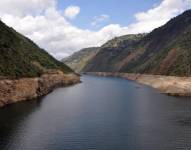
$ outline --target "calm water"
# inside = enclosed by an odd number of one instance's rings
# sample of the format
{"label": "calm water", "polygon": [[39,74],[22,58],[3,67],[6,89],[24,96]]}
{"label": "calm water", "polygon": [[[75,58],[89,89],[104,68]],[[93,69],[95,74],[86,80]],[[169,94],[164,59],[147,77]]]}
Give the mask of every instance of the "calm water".
{"label": "calm water", "polygon": [[0,110],[0,150],[95,150],[158,150],[191,149],[191,98],[182,98],[170,97],[159,93],[155,90],[126,80],[115,78],[106,78],[102,77],[84,76],[82,79],[83,83],[71,87],[58,89],[40,100],[26,102],[12,105]]}

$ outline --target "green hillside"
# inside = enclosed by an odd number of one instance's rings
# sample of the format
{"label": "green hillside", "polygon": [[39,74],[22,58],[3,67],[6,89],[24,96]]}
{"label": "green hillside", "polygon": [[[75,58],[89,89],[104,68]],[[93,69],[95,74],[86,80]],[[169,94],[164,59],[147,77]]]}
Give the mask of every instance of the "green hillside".
{"label": "green hillside", "polygon": [[71,72],[73,71],[68,67],[62,63],[58,61],[51,56],[44,50],[40,48],[34,43],[29,39],[20,34],[13,29],[7,26],[2,22],[0,20],[0,76],[13,78],[28,77],[34,77],[39,76],[43,73],[50,69],[57,69],[61,70],[66,73]]}

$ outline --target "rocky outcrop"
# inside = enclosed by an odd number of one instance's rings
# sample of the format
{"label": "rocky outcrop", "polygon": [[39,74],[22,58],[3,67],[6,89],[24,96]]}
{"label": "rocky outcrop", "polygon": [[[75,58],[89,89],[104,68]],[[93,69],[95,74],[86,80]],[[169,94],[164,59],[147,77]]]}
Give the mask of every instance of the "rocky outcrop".
{"label": "rocky outcrop", "polygon": [[155,75],[137,74],[121,73],[117,73],[99,72],[94,72],[90,73],[86,73],[92,75],[104,76],[108,76],[121,77],[128,80],[132,80],[142,84],[147,85],[159,90],[163,93],[170,94],[168,95],[175,96],[191,96],[191,77],[183,77],[169,76]]}
{"label": "rocky outcrop", "polygon": [[33,78],[24,78],[12,80],[10,79],[4,79],[0,80],[0,107],[5,106],[5,105],[15,103],[21,101],[34,99],[47,94],[53,90],[53,89],[58,87],[70,85],[75,84],[80,82],[80,77],[74,74],[65,74],[60,71],[56,72],[58,73],[46,74],[42,75],[41,77]]}

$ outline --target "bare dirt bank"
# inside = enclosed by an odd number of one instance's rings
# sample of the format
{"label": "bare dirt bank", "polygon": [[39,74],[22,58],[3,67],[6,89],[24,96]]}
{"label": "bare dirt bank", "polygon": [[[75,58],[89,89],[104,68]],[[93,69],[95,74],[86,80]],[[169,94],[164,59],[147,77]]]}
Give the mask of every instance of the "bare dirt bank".
{"label": "bare dirt bank", "polygon": [[70,85],[75,84],[80,82],[80,77],[74,74],[62,74],[64,73],[57,71],[59,72],[49,74],[45,74],[40,77],[34,78],[24,78],[12,80],[8,79],[4,79],[0,80],[0,107],[10,104],[15,103],[21,101],[34,99],[41,96],[45,95],[52,91],[54,89],[58,87]]}
{"label": "bare dirt bank", "polygon": [[191,77],[181,77],[171,76],[153,75],[137,74],[121,73],[117,73],[99,72],[93,72],[89,73],[86,73],[92,75],[104,76],[108,76],[121,77],[128,80],[132,80],[137,82],[143,84],[150,86],[156,89],[160,90],[160,92],[168,94],[172,96],[191,96]]}

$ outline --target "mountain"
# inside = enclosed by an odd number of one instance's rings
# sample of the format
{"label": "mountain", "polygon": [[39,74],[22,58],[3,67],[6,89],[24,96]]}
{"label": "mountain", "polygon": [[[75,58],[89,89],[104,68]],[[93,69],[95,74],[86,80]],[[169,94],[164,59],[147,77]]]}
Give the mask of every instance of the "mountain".
{"label": "mountain", "polygon": [[78,52],[76,52],[72,55],[68,57],[63,59],[62,62],[63,62],[77,72],[79,72],[83,71],[84,68],[88,62],[90,60],[96,55],[99,50],[99,47],[90,47],[92,48],[87,48],[83,49]]}
{"label": "mountain", "polygon": [[99,51],[96,56],[92,58],[84,68],[83,71],[87,72],[91,71],[102,72],[108,71],[106,72],[113,72],[119,71],[119,66],[117,66],[117,62],[120,62],[123,58],[125,56],[129,55],[130,52],[132,48],[136,46],[138,43],[146,34],[139,34],[135,35],[127,35],[119,37],[117,37],[109,41],[100,47]]}
{"label": "mountain", "polygon": [[35,77],[39,76],[44,73],[51,70],[61,70],[65,73],[73,72],[72,71],[69,67],[58,61],[51,56],[44,50],[40,48],[34,43],[29,39],[17,32],[12,28],[9,27],[2,22],[0,20],[0,76],[3,77],[17,78],[24,77]]}
{"label": "mountain", "polygon": [[191,10],[189,10],[172,19],[167,23],[161,27],[154,30],[150,33],[146,35],[134,35],[126,36],[125,40],[119,40],[116,38],[103,45],[100,49],[96,56],[92,58],[86,66],[85,65],[84,71],[89,72],[122,72],[135,73],[158,74],[165,75],[188,76],[191,74],[191,14]]}

